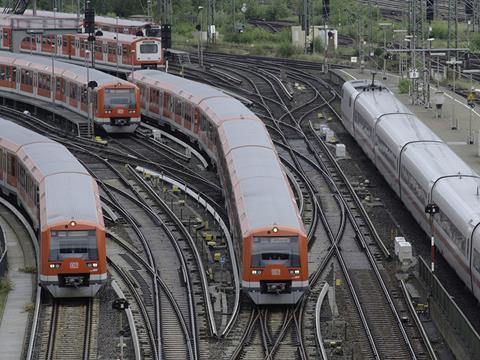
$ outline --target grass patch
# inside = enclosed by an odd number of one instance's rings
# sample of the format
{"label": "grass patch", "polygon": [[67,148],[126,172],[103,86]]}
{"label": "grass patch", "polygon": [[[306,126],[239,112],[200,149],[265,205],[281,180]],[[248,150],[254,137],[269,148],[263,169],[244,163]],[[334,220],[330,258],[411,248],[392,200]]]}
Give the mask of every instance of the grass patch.
{"label": "grass patch", "polygon": [[11,290],[12,286],[10,282],[5,278],[1,278],[0,281],[0,319],[2,317],[6,302],[8,293]]}
{"label": "grass patch", "polygon": [[35,307],[36,306],[32,303],[29,303],[25,304],[23,308],[25,312],[29,312],[30,313],[34,311]]}
{"label": "grass patch", "polygon": [[398,86],[399,88],[399,93],[402,94],[406,94],[409,92],[410,84],[410,80],[406,79],[401,79],[399,82]]}
{"label": "grass patch", "polygon": [[35,266],[25,266],[27,267],[19,268],[20,273],[21,272],[35,274],[37,273],[37,267]]}

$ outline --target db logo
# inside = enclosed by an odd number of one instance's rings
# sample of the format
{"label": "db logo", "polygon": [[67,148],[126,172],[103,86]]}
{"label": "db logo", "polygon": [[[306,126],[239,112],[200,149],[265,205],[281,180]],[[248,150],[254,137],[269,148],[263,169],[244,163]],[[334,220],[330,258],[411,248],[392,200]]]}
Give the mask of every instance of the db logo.
{"label": "db logo", "polygon": [[78,269],[79,267],[79,263],[77,262],[71,262],[70,264],[70,268],[73,269]]}
{"label": "db logo", "polygon": [[118,109],[118,113],[121,114],[125,113],[124,112],[124,110],[122,109]]}
{"label": "db logo", "polygon": [[279,276],[280,274],[280,269],[272,269],[271,272],[271,274],[275,276]]}

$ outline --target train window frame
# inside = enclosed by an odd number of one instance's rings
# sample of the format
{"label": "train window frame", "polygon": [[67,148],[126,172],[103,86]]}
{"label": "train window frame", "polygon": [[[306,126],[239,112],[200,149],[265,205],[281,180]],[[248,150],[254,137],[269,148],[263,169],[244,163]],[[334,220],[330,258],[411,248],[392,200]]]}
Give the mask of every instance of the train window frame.
{"label": "train window frame", "polygon": [[473,256],[472,265],[475,270],[479,273],[480,273],[480,253],[476,250],[478,249],[473,248]]}
{"label": "train window frame", "polygon": [[78,92],[77,86],[78,87],[76,83],[72,82],[70,82],[69,94],[69,98],[74,100],[78,100],[77,98]]}
{"label": "train window frame", "polygon": [[175,115],[179,116],[181,117],[182,115],[183,101],[177,97],[175,97],[174,104],[174,109]]}
{"label": "train window frame", "polygon": [[9,176],[16,177],[16,156],[10,153],[7,153],[7,175]]}
{"label": "train window frame", "polygon": [[29,86],[33,86],[33,72],[28,69],[26,69],[22,68],[21,71],[20,82],[25,85]]}
{"label": "train window frame", "polygon": [[185,107],[184,116],[185,124],[187,124],[190,126],[191,126],[192,120],[192,113],[193,108],[191,104],[189,103],[185,103]]}

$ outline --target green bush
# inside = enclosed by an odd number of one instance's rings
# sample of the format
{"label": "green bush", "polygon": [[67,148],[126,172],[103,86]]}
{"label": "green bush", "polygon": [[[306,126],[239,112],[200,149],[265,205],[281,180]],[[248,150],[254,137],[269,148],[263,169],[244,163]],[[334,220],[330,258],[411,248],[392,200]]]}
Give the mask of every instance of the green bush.
{"label": "green bush", "polygon": [[277,53],[279,56],[287,58],[292,56],[298,52],[297,48],[294,46],[289,42],[282,42],[279,46],[277,52]]}
{"label": "green bush", "polygon": [[446,21],[434,20],[436,21],[432,21],[432,36],[436,39],[447,39],[448,37],[448,24]]}
{"label": "green bush", "polygon": [[399,88],[399,93],[401,94],[405,94],[409,92],[410,86],[410,80],[406,79],[400,79],[398,86]]}
{"label": "green bush", "polygon": [[471,50],[476,51],[480,50],[480,33],[475,33],[472,38],[470,42],[470,48]]}

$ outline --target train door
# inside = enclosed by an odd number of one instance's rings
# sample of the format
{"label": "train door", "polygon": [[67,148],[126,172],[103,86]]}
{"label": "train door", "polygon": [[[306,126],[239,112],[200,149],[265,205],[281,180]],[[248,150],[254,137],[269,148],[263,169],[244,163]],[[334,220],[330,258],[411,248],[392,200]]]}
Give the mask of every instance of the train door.
{"label": "train door", "polygon": [[125,64],[131,64],[131,57],[130,50],[130,46],[126,44],[123,44],[122,47],[122,63]]}
{"label": "train door", "polygon": [[17,187],[17,175],[16,177],[17,169],[17,162],[15,154],[7,153],[7,184],[15,188]]}
{"label": "train door", "polygon": [[107,62],[112,64],[116,64],[116,52],[115,54],[116,44],[113,42],[109,42],[107,43],[108,51],[107,58]]}
{"label": "train door", "polygon": [[2,149],[0,149],[0,182],[4,183],[3,182],[4,176],[4,150]]}
{"label": "train door", "polygon": [[174,114],[175,121],[177,124],[182,125],[182,114],[183,102],[177,97],[175,98],[174,99],[174,108],[175,116]]}
{"label": "train door", "polygon": [[55,82],[56,80],[55,98],[60,101],[65,102],[65,80],[62,78],[55,77]]}
{"label": "train door", "polygon": [[192,117],[193,109],[191,105],[191,104],[186,103],[185,105],[184,112],[184,123],[183,125],[185,129],[190,130],[191,130],[192,126]]}
{"label": "train door", "polygon": [[194,113],[194,133],[198,135],[199,135],[200,127],[200,110],[196,106]]}
{"label": "train door", "polygon": [[3,28],[2,35],[2,48],[9,49],[10,49],[11,41],[11,29],[7,28]]}
{"label": "train door", "polygon": [[95,52],[95,60],[99,61],[103,61],[103,41],[96,41],[94,46]]}
{"label": "train door", "polygon": [[173,99],[170,93],[164,92],[163,101],[163,116],[167,117],[168,119],[172,119],[173,105]]}

